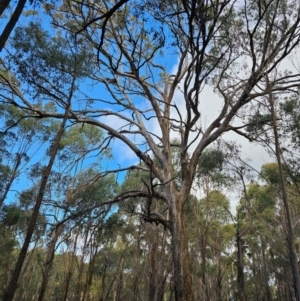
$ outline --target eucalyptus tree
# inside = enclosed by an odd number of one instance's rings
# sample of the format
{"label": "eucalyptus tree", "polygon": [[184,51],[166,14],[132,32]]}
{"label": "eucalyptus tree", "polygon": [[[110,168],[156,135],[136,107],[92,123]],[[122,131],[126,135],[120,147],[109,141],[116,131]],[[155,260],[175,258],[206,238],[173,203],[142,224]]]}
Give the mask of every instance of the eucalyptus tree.
{"label": "eucalyptus tree", "polygon": [[[259,111],[257,110],[254,118],[263,119],[263,124],[251,126],[248,130],[250,133],[256,131],[256,135],[260,134],[259,140],[266,148],[277,163],[273,166],[274,170],[269,167],[264,169],[265,177],[274,187],[277,191],[277,196],[281,201],[283,212],[282,226],[284,230],[289,254],[291,271],[293,276],[295,294],[297,301],[300,297],[300,282],[295,240],[293,221],[291,213],[291,203],[294,193],[299,195],[297,161],[298,152],[297,148],[298,140],[298,134],[297,117],[298,113],[296,108],[297,98],[294,91],[289,97],[283,97],[282,93],[272,93],[270,86],[270,77],[266,75],[264,85],[269,90],[269,94],[262,98]],[[296,188],[295,192],[290,191],[288,182],[293,182],[293,188]],[[275,73],[272,80],[276,80],[277,76]],[[266,123],[268,128],[266,130]]]}
{"label": "eucalyptus tree", "polygon": [[[110,8],[106,2],[87,1],[64,1],[61,7],[53,15],[56,24],[76,33],[77,43],[73,49],[90,58],[89,67],[85,72],[99,88],[107,90],[103,97],[87,96],[77,105],[71,107],[56,98],[55,103],[56,108],[63,108],[65,114],[59,109],[52,111],[37,107],[19,92],[15,86],[11,85],[12,93],[18,98],[11,103],[31,110],[36,117],[66,118],[72,122],[93,124],[103,129],[109,139],[119,139],[128,146],[145,165],[130,167],[147,171],[151,185],[147,191],[127,191],[114,200],[118,201],[130,197],[148,196],[160,200],[169,208],[169,226],[172,237],[172,251],[174,266],[174,287],[176,301],[195,300],[191,271],[184,210],[196,173],[199,159],[204,149],[227,132],[232,131],[251,140],[244,130],[247,125],[247,113],[251,107],[256,107],[263,96],[282,91],[289,93],[290,89],[299,85],[299,73],[295,71],[288,75],[277,71],[281,63],[291,55],[299,45],[300,15],[299,1],[270,0],[266,2],[258,1],[219,1],[175,0],[163,2],[159,1],[129,1],[108,19],[100,19]],[[205,127],[204,122],[203,106],[210,106],[213,102],[216,106],[214,119]],[[39,74],[23,58],[14,59],[19,68],[17,72],[30,69],[35,77]],[[180,152],[179,172],[175,172],[172,163],[171,149],[175,146]],[[178,61],[173,71],[163,61],[172,54]],[[117,118],[121,125],[118,129],[108,123],[107,117]],[[205,88],[211,88],[216,96],[215,100],[207,99]],[[180,141],[174,146],[171,137],[174,133]],[[265,85],[266,74],[270,79],[269,85]],[[105,36],[100,34],[105,24]],[[179,103],[178,92],[182,101],[182,107]],[[299,293],[296,288],[296,297],[299,301]],[[153,164],[153,157],[160,165]],[[81,9],[81,4],[86,4],[85,9]],[[85,23],[84,31],[79,31]],[[135,137],[140,142],[135,144]],[[37,82],[42,89],[46,88]],[[27,82],[32,83],[29,76]]]}
{"label": "eucalyptus tree", "polygon": [[[0,175],[1,173],[0,207],[9,199],[13,199],[13,194],[10,192],[16,187],[15,183],[25,174],[28,173],[38,166],[33,166],[37,161],[35,158],[39,152],[41,153],[47,140],[51,137],[52,130],[54,130],[52,122],[45,120],[40,120],[28,118],[28,115],[22,110],[13,106],[3,103],[1,106],[1,131],[0,138],[1,166]],[[1,87],[0,98],[4,97],[3,90],[5,90],[5,83]]]}
{"label": "eucalyptus tree", "polygon": [[[241,228],[246,228],[250,223],[251,226],[242,238],[242,250],[244,273],[244,288],[246,295],[249,300],[256,299],[272,300],[293,299],[292,295],[293,289],[293,274],[289,266],[290,256],[287,245],[284,208],[281,201],[281,197],[278,194],[278,165],[275,163],[269,163],[262,166],[260,174],[260,182],[253,182],[247,186],[246,197],[241,198],[238,210],[238,222]],[[249,214],[249,204],[251,208],[251,214]]]}
{"label": "eucalyptus tree", "polygon": [[[207,300],[219,300],[223,299],[229,290],[224,290],[224,286],[226,282],[224,275],[227,269],[228,261],[225,254],[228,248],[233,242],[233,231],[229,234],[229,229],[233,230],[233,227],[229,224],[231,216],[229,208],[229,201],[225,191],[232,190],[233,186],[232,176],[230,175],[228,161],[233,155],[232,148],[228,154],[224,145],[215,145],[208,148],[201,154],[198,165],[196,178],[193,185],[195,191],[188,201],[186,208],[186,226],[191,254],[192,269],[194,281],[199,288],[195,291],[196,299]],[[238,186],[235,182],[235,190]]]}
{"label": "eucalyptus tree", "polygon": [[[1,61],[3,70],[8,74],[10,66],[17,66],[19,71],[20,79],[27,82],[26,93],[32,97],[35,106],[52,111],[57,109],[50,104],[55,100],[61,105],[64,118],[60,121],[48,151],[48,163],[41,168],[42,173],[34,205],[32,211],[32,215],[28,224],[24,241],[17,260],[12,276],[4,294],[4,300],[12,300],[18,284],[18,281],[37,221],[44,197],[48,180],[51,174],[55,160],[58,154],[63,135],[68,124],[68,112],[72,105],[72,100],[76,97],[77,83],[82,75],[82,71],[84,63],[83,57],[72,52],[72,49],[68,43],[61,38],[53,39],[36,24],[31,23],[29,27],[17,30],[12,44],[14,48],[23,58],[23,60],[11,56],[11,60]],[[15,96],[24,100],[26,99],[20,88],[20,85],[7,76],[1,79],[2,84],[8,89],[13,90],[15,95],[1,97],[4,104],[15,103]],[[21,105],[22,113],[19,119],[32,117],[37,118],[32,110]],[[31,39],[25,38],[25,34],[31,36]],[[31,71],[27,70],[30,66]]]}
{"label": "eucalyptus tree", "polygon": [[[126,235],[131,243],[129,247],[134,250],[135,257],[130,254],[126,254],[125,265],[130,259],[132,270],[130,274],[130,279],[123,277],[127,284],[126,288],[134,296],[134,300],[144,299],[157,301],[162,300],[171,293],[168,287],[168,281],[172,276],[171,264],[172,260],[169,251],[170,246],[169,241],[170,237],[168,221],[168,213],[165,207],[154,196],[151,200],[146,194],[145,196],[129,198],[123,202],[118,204],[120,214],[123,215],[127,225],[127,231]],[[121,186],[121,191],[125,193],[129,190],[141,190],[148,191],[151,186],[148,173],[141,170],[132,170],[127,172],[124,181]]]}
{"label": "eucalyptus tree", "polygon": [[292,270],[294,288],[296,300],[300,300],[300,277],[299,272],[298,261],[295,246],[295,240],[293,230],[292,220],[291,216],[289,200],[288,191],[286,181],[287,180],[284,174],[284,163],[283,165],[281,146],[282,145],[279,133],[277,118],[277,114],[275,110],[275,98],[269,86],[269,79],[267,76],[266,81],[266,86],[269,90],[269,94],[267,98],[270,106],[270,110],[273,130],[274,138],[274,152],[278,167],[279,174],[278,175],[278,181],[280,189],[279,192],[282,201],[284,212],[285,217],[283,226],[285,230],[285,235],[288,247],[289,253],[291,270]]}
{"label": "eucalyptus tree", "polygon": [[187,205],[192,207],[192,213],[188,214],[189,221],[187,223],[187,227],[191,252],[191,257],[193,276],[195,283],[198,283],[196,292],[195,292],[197,299],[206,300],[223,300],[230,290],[225,288],[227,269],[228,265],[231,266],[230,256],[227,256],[231,246],[234,242],[234,228],[229,223],[231,217],[229,209],[229,201],[224,194],[216,190],[211,190],[201,200],[190,200],[191,204]]}
{"label": "eucalyptus tree", "polygon": [[[101,169],[101,160],[110,156],[109,149],[102,153],[102,158],[98,157],[96,161],[93,161],[93,169],[85,169],[86,157],[92,162],[92,152],[97,149],[103,139],[103,135],[99,128],[89,125],[81,126],[75,125],[65,131],[60,142],[56,162],[55,171],[53,171],[47,185],[45,199],[49,199],[44,204],[42,211],[47,217],[53,212],[53,218],[48,218],[49,237],[47,255],[44,265],[42,283],[38,300],[43,300],[47,285],[52,264],[57,246],[66,236],[66,232],[82,227],[83,223],[86,225],[87,233],[90,237],[92,230],[90,224],[92,219],[97,226],[102,223],[107,213],[110,209],[110,206],[104,206],[101,210],[96,208],[101,207],[102,202],[112,197],[116,188],[116,181],[111,175],[97,180],[95,178],[97,169]],[[82,165],[83,170],[80,171]]]}

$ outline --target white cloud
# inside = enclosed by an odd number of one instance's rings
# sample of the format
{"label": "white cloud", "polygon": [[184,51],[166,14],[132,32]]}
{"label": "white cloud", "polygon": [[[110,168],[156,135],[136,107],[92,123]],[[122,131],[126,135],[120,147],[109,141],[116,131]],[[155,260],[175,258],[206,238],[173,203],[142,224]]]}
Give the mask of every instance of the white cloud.
{"label": "white cloud", "polygon": [[[233,141],[241,146],[241,155],[243,159],[250,159],[252,166],[259,171],[262,164],[273,161],[273,160],[263,147],[255,143],[251,143],[245,138],[233,132],[226,132],[222,137],[227,141]],[[218,115],[222,109],[223,101],[213,89],[210,85],[206,85],[200,95],[200,105],[199,105],[201,116],[200,122],[196,126],[206,129],[210,124]],[[139,162],[139,160],[130,148],[121,141],[117,139],[112,144],[116,161],[123,166],[127,166]],[[183,119],[186,119],[186,112],[185,101],[182,92],[181,93],[183,83],[181,83],[173,98],[173,102],[177,107]],[[114,128],[119,129],[127,125],[127,122],[116,116],[108,116],[101,119]],[[148,131],[160,136],[161,132],[156,118],[145,120],[145,124],[148,130]],[[285,59],[280,66],[279,70],[282,71],[287,69],[295,71],[295,66],[299,67],[299,63],[297,60],[297,56],[295,56],[293,61]],[[144,138],[139,135],[134,136],[132,134],[129,138],[138,145],[144,142]],[[171,108],[171,117],[175,119],[179,120],[178,112],[175,108]],[[176,62],[170,72],[170,74],[174,74],[177,72],[178,62]],[[241,68],[239,75],[240,77],[244,77],[247,70]],[[191,146],[189,151],[192,152],[195,148],[201,137]],[[172,131],[171,134],[171,138],[177,138],[179,133]],[[191,133],[190,142],[196,137],[196,132]],[[236,117],[234,124],[241,123]],[[128,113],[127,118],[132,116]]]}
{"label": "white cloud", "polygon": [[[118,139],[115,139],[111,142],[110,147],[112,148],[114,159],[120,166],[133,164],[133,162],[137,162],[138,159],[134,153],[125,143]],[[105,116],[101,117],[101,121],[114,129],[119,130],[126,129],[128,124],[129,123],[125,120],[120,118],[120,117],[113,115],[107,115],[109,116]],[[136,136],[137,137],[132,137],[128,135],[131,139],[137,143],[137,144],[141,142],[141,141],[140,137]],[[131,117],[127,114],[123,112],[124,113],[121,113],[127,117]]]}

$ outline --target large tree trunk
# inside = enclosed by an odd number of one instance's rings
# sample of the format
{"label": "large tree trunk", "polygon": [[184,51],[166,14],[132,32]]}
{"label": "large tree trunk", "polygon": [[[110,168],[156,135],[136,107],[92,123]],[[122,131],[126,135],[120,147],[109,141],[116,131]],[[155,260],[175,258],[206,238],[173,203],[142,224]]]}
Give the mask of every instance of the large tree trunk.
{"label": "large tree trunk", "polygon": [[172,238],[172,249],[174,268],[174,283],[175,301],[195,301],[192,282],[192,277],[189,260],[189,254],[186,233],[185,225],[184,220],[184,208],[181,202],[177,201],[175,196],[172,196],[172,206],[170,206],[170,222]]}

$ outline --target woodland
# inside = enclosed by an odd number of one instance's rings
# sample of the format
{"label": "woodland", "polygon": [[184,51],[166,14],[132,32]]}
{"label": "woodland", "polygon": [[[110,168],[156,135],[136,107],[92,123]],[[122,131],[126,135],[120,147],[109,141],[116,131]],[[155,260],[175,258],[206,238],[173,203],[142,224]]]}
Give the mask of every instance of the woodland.
{"label": "woodland", "polygon": [[[300,301],[300,151],[300,0],[0,0],[0,300],[7,301],[294,301]],[[267,154],[258,169],[256,150],[249,157],[244,154],[244,147],[262,151]]]}

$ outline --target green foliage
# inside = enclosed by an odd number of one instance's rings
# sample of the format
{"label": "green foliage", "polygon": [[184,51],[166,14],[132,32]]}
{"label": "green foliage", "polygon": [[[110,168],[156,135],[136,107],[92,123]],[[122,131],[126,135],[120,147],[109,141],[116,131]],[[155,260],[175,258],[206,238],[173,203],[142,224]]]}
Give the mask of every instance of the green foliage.
{"label": "green foliage", "polygon": [[199,175],[210,176],[217,172],[221,172],[225,161],[224,154],[221,150],[215,149],[206,149],[202,154],[199,161],[198,169]]}
{"label": "green foliage", "polygon": [[[262,165],[260,174],[262,179],[268,183],[272,185],[279,185],[279,171],[278,164],[276,163],[269,163]],[[283,165],[283,169],[284,177],[286,182],[289,183],[293,182],[295,178],[294,177],[293,172],[295,175],[295,171],[292,171],[288,165],[284,164]]]}
{"label": "green foliage", "polygon": [[31,22],[27,27],[20,27],[16,28],[14,36],[11,43],[16,52],[13,58],[13,63],[17,69],[20,82],[26,82],[31,85],[25,89],[31,94],[36,97],[43,97],[47,96],[48,99],[66,101],[66,95],[71,89],[73,94],[77,88],[76,83],[74,86],[74,78],[78,79],[83,77],[88,73],[89,67],[87,63],[88,55],[82,48],[79,53],[72,50],[76,46],[59,34],[54,36],[42,28],[40,24]]}
{"label": "green foliage", "polygon": [[261,169],[261,175],[263,179],[264,179],[271,184],[278,184],[279,180],[279,173],[278,164],[276,163],[267,163],[269,164],[264,164]]}
{"label": "green foliage", "polygon": [[214,190],[209,192],[207,196],[199,201],[201,210],[203,215],[204,215],[205,219],[211,220],[215,222],[220,222],[224,223],[225,222],[230,218],[229,211],[230,206],[229,201],[224,194],[219,191]]}
{"label": "green foliage", "polygon": [[12,205],[8,206],[4,206],[2,209],[3,219],[2,217],[2,222],[5,226],[10,227],[17,225],[20,219],[22,219],[23,214],[24,214],[23,210],[19,207],[15,205]]}
{"label": "green foliage", "polygon": [[197,176],[198,180],[203,181],[202,185],[208,185],[203,182],[208,181],[213,187],[218,189],[222,186],[229,186],[232,181],[231,177],[226,168],[227,161],[226,161],[229,155],[224,151],[220,149],[214,148],[209,148],[204,150],[200,157],[197,169]]}
{"label": "green foliage", "polygon": [[256,212],[262,213],[269,208],[274,210],[275,209],[276,199],[276,195],[273,188],[269,186],[261,186],[257,183],[252,183],[248,188],[247,192],[249,197],[251,201],[251,205],[258,211]]}
{"label": "green foliage", "polygon": [[300,110],[299,108],[300,104],[300,100],[298,95],[297,94],[286,100],[282,103],[281,104],[281,108],[282,112],[287,120],[285,124],[285,130],[287,134],[288,132],[292,142],[292,143],[295,147],[299,147],[300,143]]}
{"label": "green foliage", "polygon": [[[94,149],[99,148],[103,139],[103,132],[97,127],[92,125],[86,124],[81,125],[77,124],[77,125],[73,126],[65,132],[61,140],[59,147],[61,149],[67,148],[71,153],[75,154],[79,154],[81,155],[89,152],[90,149]],[[108,148],[101,154],[110,156],[110,149]]]}
{"label": "green foliage", "polygon": [[268,126],[272,125],[272,119],[270,114],[262,114],[259,112],[257,112],[254,116],[250,117],[247,122],[248,124],[246,128],[246,131],[250,134],[255,136],[260,132],[264,130],[265,130],[266,125]]}

